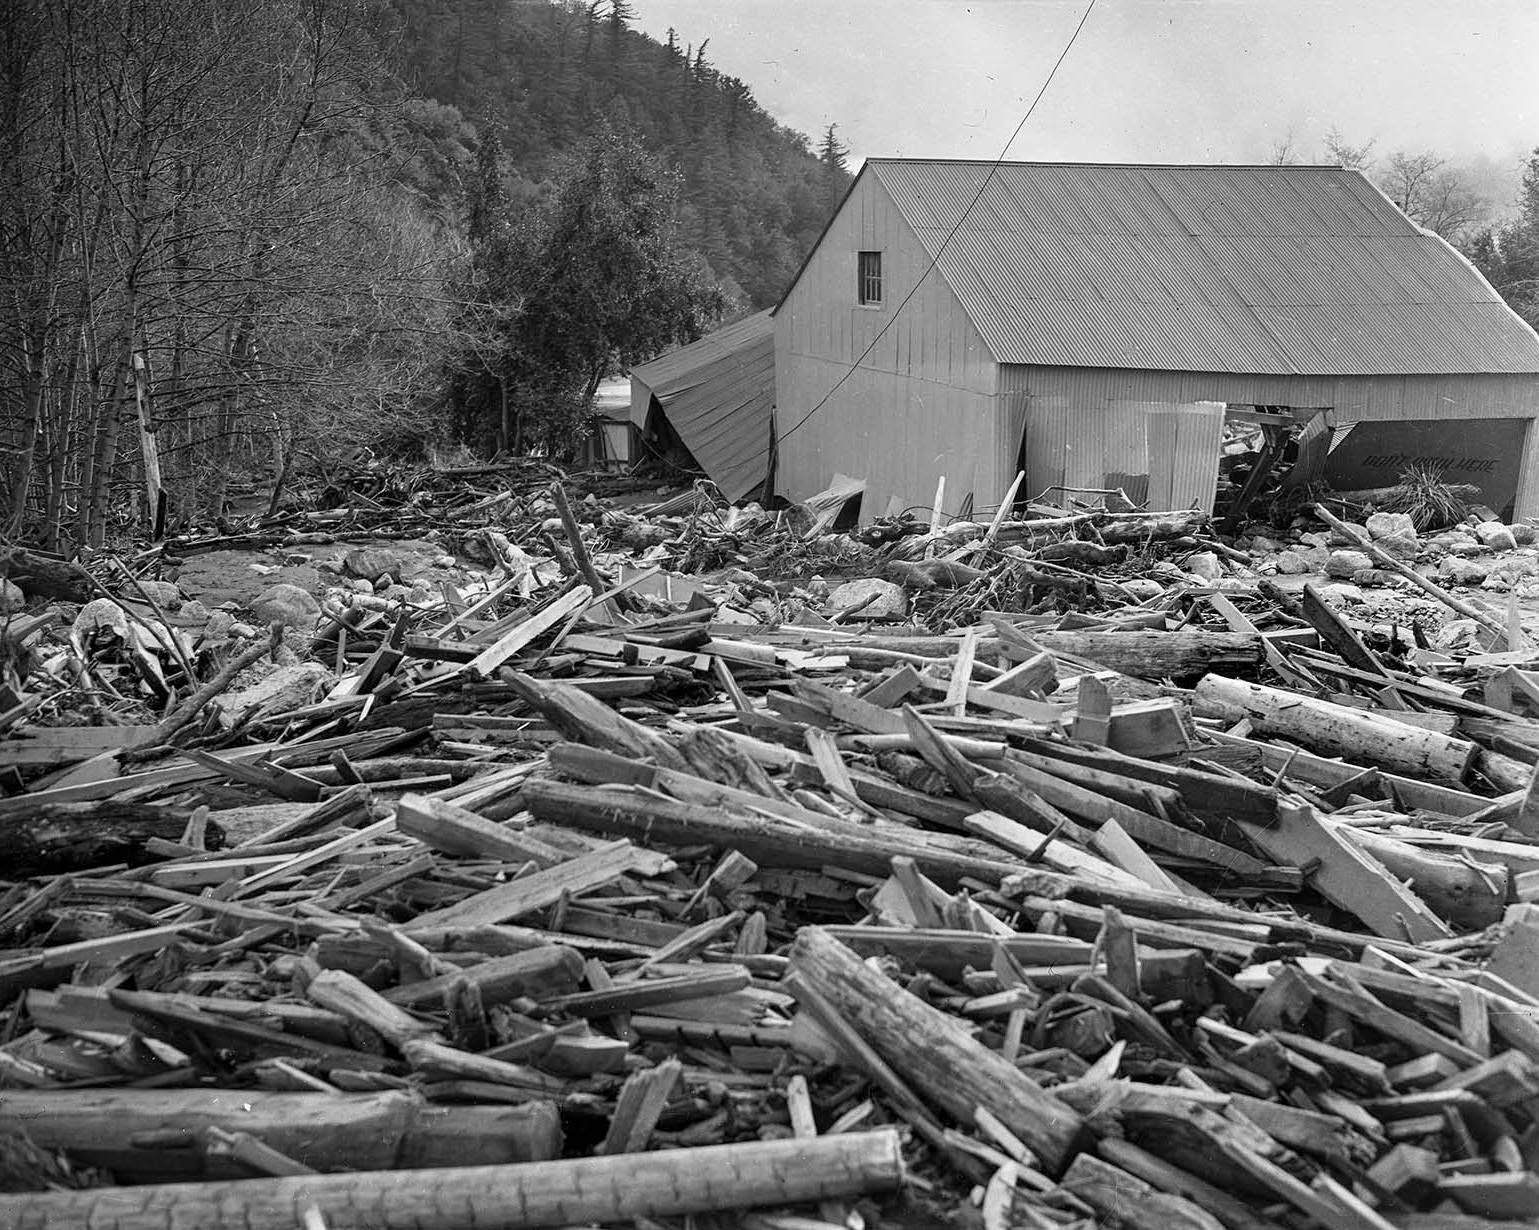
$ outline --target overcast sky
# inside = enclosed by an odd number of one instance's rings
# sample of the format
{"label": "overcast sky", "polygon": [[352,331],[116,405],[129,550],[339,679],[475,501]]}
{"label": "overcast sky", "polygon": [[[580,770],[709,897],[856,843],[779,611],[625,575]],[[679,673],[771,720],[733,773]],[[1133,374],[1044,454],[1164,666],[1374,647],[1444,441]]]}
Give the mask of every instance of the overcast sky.
{"label": "overcast sky", "polygon": [[[1082,35],[1009,157],[1024,160],[1223,162],[1265,161],[1273,142],[1294,131],[1307,161],[1318,160],[1320,136],[1333,125],[1355,142],[1377,137],[1379,151],[1432,149],[1464,159],[1481,153],[1506,163],[1539,143],[1539,0],[1098,0]],[[637,26],[661,40],[672,25],[683,45],[709,38],[708,61],[745,81],[769,114],[814,138],[832,121],[855,155],[996,158],[1078,21],[1085,0],[634,0]]]}

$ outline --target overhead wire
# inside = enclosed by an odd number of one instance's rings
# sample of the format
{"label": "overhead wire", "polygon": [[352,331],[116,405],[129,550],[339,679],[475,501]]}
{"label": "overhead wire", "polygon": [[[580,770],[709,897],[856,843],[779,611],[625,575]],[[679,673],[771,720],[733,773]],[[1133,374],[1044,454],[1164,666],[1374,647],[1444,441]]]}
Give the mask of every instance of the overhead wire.
{"label": "overhead wire", "polygon": [[778,442],[786,440],[823,408],[870,355],[932,272],[976,205],[993,181],[1014,143],[1037,108],[1085,27],[1098,0],[1089,1],[1076,26],[1030,104],[996,159],[990,165],[988,173],[930,260],[924,271],[859,356],[814,406],[786,431],[778,435]]}

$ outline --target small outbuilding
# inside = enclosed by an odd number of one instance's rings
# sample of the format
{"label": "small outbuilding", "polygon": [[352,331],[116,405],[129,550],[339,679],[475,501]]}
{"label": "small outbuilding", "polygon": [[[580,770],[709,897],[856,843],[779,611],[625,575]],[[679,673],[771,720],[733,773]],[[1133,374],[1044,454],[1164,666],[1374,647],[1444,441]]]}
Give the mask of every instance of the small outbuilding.
{"label": "small outbuilding", "polygon": [[1539,514],[1539,337],[1449,243],[1415,226],[1359,172],[1333,167],[1104,165],[869,159],[775,312],[777,492],[797,500],[825,488],[837,472],[865,479],[864,519],[903,505],[926,505],[943,475],[947,513],[971,495],[978,510],[997,505],[1020,470],[1027,475],[1019,499],[1120,489],[1156,508],[1212,506],[1226,420],[1309,423],[1351,453],[1364,486],[1392,484],[1406,465],[1420,461],[1482,488],[1484,501],[1499,510]]}
{"label": "small outbuilding", "polygon": [[761,311],[631,370],[631,421],[646,447],[665,452],[678,444],[730,501],[750,498],[763,486],[771,459],[774,392],[774,324],[770,311]]}

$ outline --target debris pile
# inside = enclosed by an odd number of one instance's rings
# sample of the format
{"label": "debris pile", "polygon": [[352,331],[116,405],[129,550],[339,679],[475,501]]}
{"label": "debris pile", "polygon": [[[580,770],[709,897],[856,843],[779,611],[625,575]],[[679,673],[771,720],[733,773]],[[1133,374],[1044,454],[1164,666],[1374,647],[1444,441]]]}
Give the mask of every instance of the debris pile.
{"label": "debris pile", "polygon": [[1324,531],[1454,619],[1432,648],[1429,620],[1364,618],[1325,582],[1286,589],[1259,555],[1217,539],[1199,514],[1078,513],[832,532],[823,510],[726,509],[701,490],[649,510],[569,497],[560,483],[499,498],[496,517],[408,527],[447,555],[479,542],[482,566],[428,584],[383,537],[305,544],[269,525],[262,547],[326,546],[316,584],[219,611],[149,575],[150,560],[83,573],[86,593],[10,619],[4,639],[0,831],[12,855],[0,895],[0,1221],[7,1225],[396,1226],[655,1224],[755,1207],[754,1226],[1481,1227],[1539,1217],[1539,660],[1514,605],[1505,615],[1426,576],[1402,522],[1353,526],[1318,508]]}

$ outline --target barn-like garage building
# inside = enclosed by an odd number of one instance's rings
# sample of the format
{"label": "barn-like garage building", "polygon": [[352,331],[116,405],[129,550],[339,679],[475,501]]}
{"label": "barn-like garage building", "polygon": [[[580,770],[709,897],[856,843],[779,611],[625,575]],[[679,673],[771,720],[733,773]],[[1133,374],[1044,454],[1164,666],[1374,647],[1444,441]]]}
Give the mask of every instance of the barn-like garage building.
{"label": "barn-like garage building", "polygon": [[1539,514],[1539,338],[1447,242],[1416,227],[1358,172],[1326,167],[1097,165],[876,159],[867,162],[775,313],[777,492],[797,500],[826,487],[837,472],[866,480],[865,519],[896,505],[925,504],[943,475],[948,513],[971,494],[978,509],[998,503],[1021,467],[1028,497],[1068,488],[1122,488],[1164,508],[1211,504],[1225,410],[1262,407],[1325,423],[1366,474],[1392,484],[1406,463],[1423,459],[1482,489],[1487,504]]}

